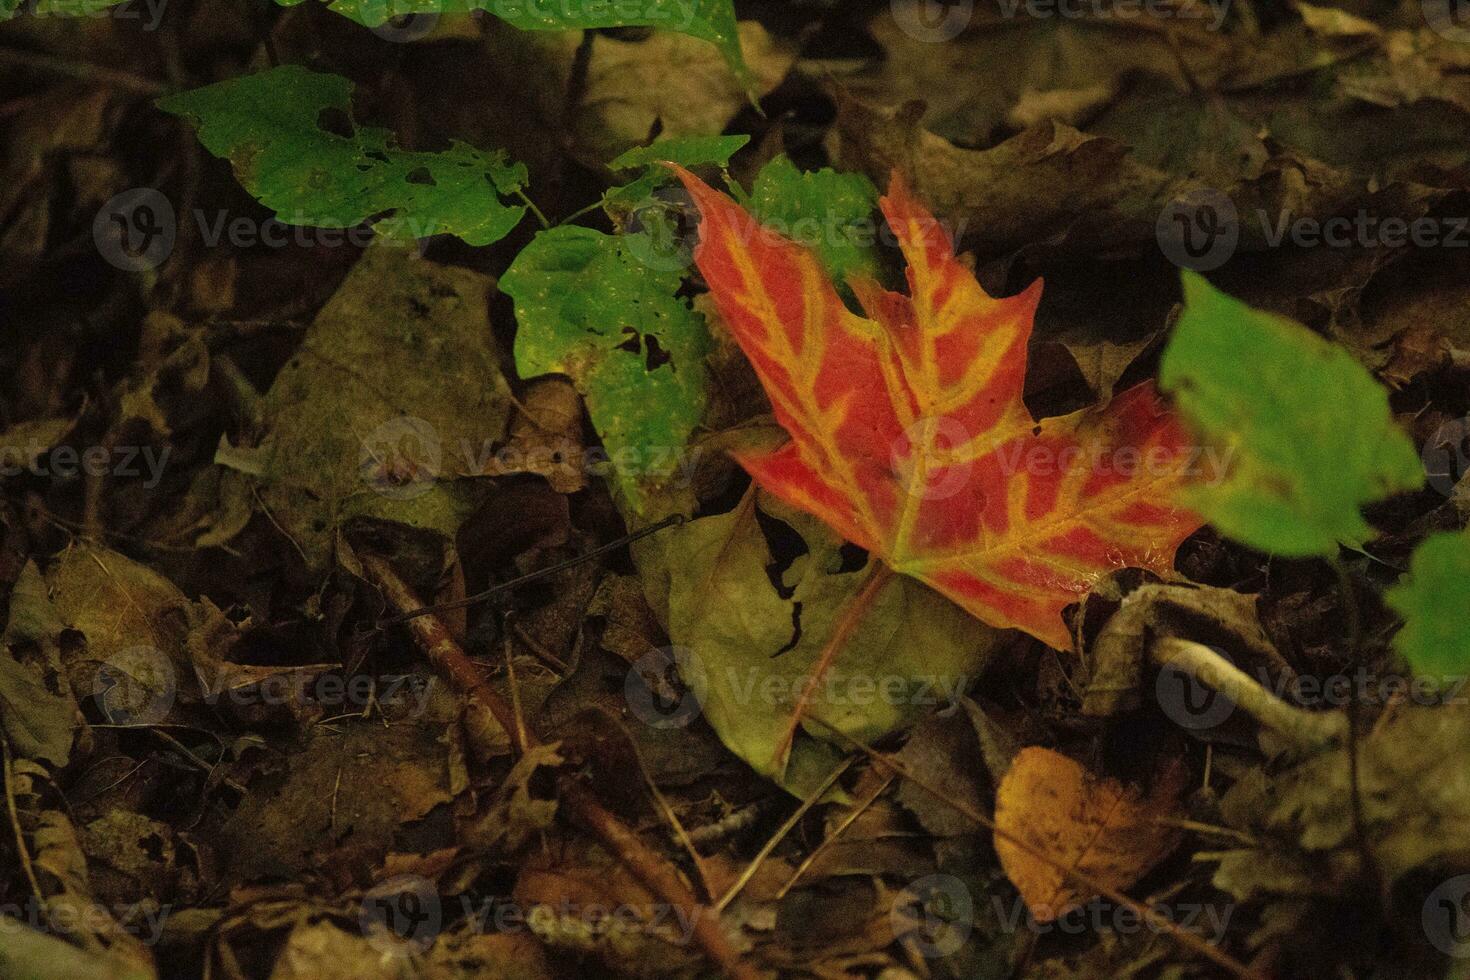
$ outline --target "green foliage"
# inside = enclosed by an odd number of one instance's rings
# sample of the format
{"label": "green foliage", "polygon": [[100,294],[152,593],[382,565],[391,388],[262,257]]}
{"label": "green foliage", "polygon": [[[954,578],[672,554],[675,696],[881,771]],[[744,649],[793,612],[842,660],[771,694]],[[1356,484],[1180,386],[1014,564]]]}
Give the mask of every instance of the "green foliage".
{"label": "green foliage", "polygon": [[1255,309],[1218,291],[1197,273],[1184,272],[1185,307],[1162,360],[1160,380],[1194,430],[1221,451],[1227,464],[1224,474],[1195,489],[1190,502],[1223,533],[1255,548],[1286,556],[1335,555],[1339,543],[1359,545],[1373,534],[1359,512],[1362,505],[1422,485],[1423,471],[1411,441],[1392,421],[1386,392],[1350,354],[1288,319]]}
{"label": "green foliage", "polygon": [[626,151],[608,164],[612,170],[628,170],[663,163],[676,163],[686,167],[693,167],[712,164],[726,165],[733,154],[749,143],[750,137],[742,134],[733,136],[679,137],[662,140]]}
{"label": "green foliage", "polygon": [[1386,601],[1406,622],[1395,638],[1395,647],[1418,675],[1430,678],[1463,675],[1470,670],[1470,536],[1463,532],[1446,532],[1427,538],[1416,550],[1411,559],[1408,580],[1387,592]]}
{"label": "green foliage", "polygon": [[876,276],[877,264],[872,217],[879,193],[862,173],[840,173],[829,168],[803,173],[784,155],[771,160],[757,175],[748,205],[757,219],[794,239],[813,247],[820,255],[836,282],[842,283],[848,275]]}
{"label": "green foliage", "polygon": [[618,484],[634,509],[641,511],[646,490],[675,475],[686,461],[683,450],[704,411],[708,336],[703,319],[677,293],[683,280],[683,264],[662,262],[657,243],[646,233],[617,236],[578,226],[562,226],[539,233],[501,278],[499,287],[514,299],[518,326],[514,353],[519,372],[526,377],[550,373],[567,373],[584,396],[592,422],[602,437]]}
{"label": "green foliage", "polygon": [[238,178],[247,190],[287,223],[337,228],[354,226],[384,212],[392,212],[373,226],[383,238],[410,240],[435,234],[453,234],[473,245],[486,245],[503,237],[521,220],[526,208],[506,204],[502,197],[518,193],[528,179],[523,165],[508,163],[503,152],[487,153],[456,141],[446,152],[414,152],[396,148],[388,130],[354,126],[349,137],[323,128],[323,115],[338,115],[338,124],[350,125],[352,82],[339,76],[311,72],[298,66],[284,66],[161,99],[157,105],[165,111],[188,118],[197,126],[200,141],[212,154],[230,159]]}
{"label": "green foliage", "polygon": [[673,174],[663,163],[676,163],[688,168],[711,165],[726,166],[731,156],[749,142],[749,135],[706,137],[676,137],[626,151],[608,164],[612,170],[633,170],[642,168],[644,172],[631,183],[609,189],[599,204],[612,216],[626,215],[648,202],[655,191],[673,181]]}
{"label": "green foliage", "polygon": [[[640,0],[635,4],[607,2],[551,4],[535,0],[328,0],[329,9],[367,27],[376,27],[399,15],[438,13],[464,13],[482,9],[522,30],[539,31],[625,27],[650,27],[688,35],[715,43],[737,75],[744,81],[751,77],[740,48],[733,0]],[[284,6],[292,6],[303,0],[276,0]]]}

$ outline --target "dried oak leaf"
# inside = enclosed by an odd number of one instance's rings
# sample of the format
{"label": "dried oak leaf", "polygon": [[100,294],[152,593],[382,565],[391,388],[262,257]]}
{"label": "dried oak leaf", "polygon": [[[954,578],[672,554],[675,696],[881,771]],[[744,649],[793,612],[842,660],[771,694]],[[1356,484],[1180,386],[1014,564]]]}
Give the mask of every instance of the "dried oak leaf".
{"label": "dried oak leaf", "polygon": [[681,169],[680,175],[703,215],[696,261],[732,334],[756,370],[790,441],[777,445],[755,440],[732,453],[758,484],[791,505],[817,516],[849,540],[882,558],[894,570],[918,578],[990,625],[1024,630],[1059,650],[1072,646],[1062,612],[1105,576],[1129,564],[1167,574],[1177,547],[1202,521],[1176,502],[1190,466],[1185,433],[1148,382],[1131,388],[1103,406],[1037,422],[1022,401],[1029,340],[1041,283],[1005,300],[990,297],[955,256],[947,233],[913,197],[897,173],[881,206],[908,262],[908,296],[888,291],[869,279],[848,278],[867,316],[850,313],[812,251],[764,228],[732,201]]}
{"label": "dried oak leaf", "polygon": [[[1185,776],[1184,766],[1176,764],[1166,769],[1147,796],[1112,779],[1099,778],[1065,755],[1043,748],[1030,746],[1018,753],[998,788],[996,808],[996,850],[1003,867],[1037,922],[1049,922],[1095,897],[1086,888],[1063,873],[1059,864],[1096,882],[1122,890],[1135,882],[1173,851],[1180,838],[1178,829],[1159,820],[1176,814]],[[1045,862],[1036,853],[1049,855],[1057,864]],[[1029,844],[1025,850],[1015,840]]]}

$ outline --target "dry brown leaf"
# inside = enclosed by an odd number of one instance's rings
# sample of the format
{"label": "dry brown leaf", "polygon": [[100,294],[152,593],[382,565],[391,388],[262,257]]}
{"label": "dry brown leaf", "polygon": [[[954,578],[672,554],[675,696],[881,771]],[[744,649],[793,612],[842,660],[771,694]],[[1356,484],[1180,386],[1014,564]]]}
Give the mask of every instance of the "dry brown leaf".
{"label": "dry brown leaf", "polygon": [[[1174,815],[1185,774],[1182,764],[1169,766],[1147,797],[1134,788],[1094,775],[1070,758],[1048,749],[1030,746],[1018,753],[997,790],[996,825],[996,850],[1003,867],[1038,923],[1050,922],[1096,896],[1030,851],[1047,855],[1058,863],[1102,884],[1121,889],[1133,884],[1171,852],[1179,840],[1179,829],[1159,823],[1159,818]],[[1030,845],[1029,852],[1014,843],[1016,837]]]}

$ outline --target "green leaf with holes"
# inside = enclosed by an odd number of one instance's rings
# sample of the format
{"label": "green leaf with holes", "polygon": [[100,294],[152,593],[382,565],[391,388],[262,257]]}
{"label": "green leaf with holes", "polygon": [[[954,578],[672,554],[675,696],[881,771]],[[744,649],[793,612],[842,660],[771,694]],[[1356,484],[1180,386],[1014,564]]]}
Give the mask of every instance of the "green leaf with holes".
{"label": "green leaf with holes", "polygon": [[568,375],[584,397],[592,423],[602,437],[616,484],[634,509],[642,511],[651,491],[686,476],[694,458],[685,449],[705,407],[706,358],[710,341],[704,321],[678,294],[687,257],[663,247],[650,233],[614,236],[580,226],[561,226],[539,233],[501,278],[499,288],[513,298],[518,327],[515,348],[516,365],[523,378],[555,372]]}
{"label": "green leaf with holes", "polygon": [[1427,539],[1412,554],[1408,578],[1386,594],[1387,604],[1406,621],[1394,641],[1396,648],[1418,676],[1447,683],[1470,673],[1470,532],[1439,533]]}
{"label": "green leaf with holes", "polygon": [[749,209],[761,222],[815,249],[836,282],[843,283],[850,274],[873,278],[877,275],[876,225],[872,218],[879,194],[873,184],[861,173],[842,173],[828,168],[804,173],[783,155],[772,160],[758,173],[750,196]]}
{"label": "green leaf with holes", "polygon": [[[549,2],[545,0],[327,0],[329,9],[367,27],[377,27],[394,18],[417,14],[454,14],[483,10],[525,31],[546,31],[626,27],[648,27],[692,36],[715,44],[738,77],[747,83],[751,76],[740,47],[733,0],[583,0],[579,2]],[[277,0],[282,6],[294,6],[303,0]]]}
{"label": "green leaf with holes", "polygon": [[1188,501],[1223,533],[1253,547],[1284,556],[1335,555],[1340,544],[1360,545],[1374,533],[1359,512],[1363,505],[1422,485],[1425,475],[1412,443],[1392,419],[1387,392],[1347,351],[1286,318],[1253,308],[1217,290],[1198,273],[1184,272],[1185,305],[1162,360],[1160,379],[1189,425],[1225,463],[1224,470],[1192,489]]}
{"label": "green leaf with holes", "polygon": [[349,228],[378,217],[373,229],[382,238],[409,241],[437,234],[452,234],[472,245],[485,245],[504,237],[521,219],[526,209],[504,199],[518,193],[528,180],[524,165],[508,163],[503,152],[485,152],[457,141],[442,152],[416,152],[398,148],[389,130],[357,126],[350,120],[352,82],[336,75],[315,73],[298,66],[284,66],[158,100],[162,110],[191,119],[201,142],[212,154],[229,159],[242,185],[287,224]]}

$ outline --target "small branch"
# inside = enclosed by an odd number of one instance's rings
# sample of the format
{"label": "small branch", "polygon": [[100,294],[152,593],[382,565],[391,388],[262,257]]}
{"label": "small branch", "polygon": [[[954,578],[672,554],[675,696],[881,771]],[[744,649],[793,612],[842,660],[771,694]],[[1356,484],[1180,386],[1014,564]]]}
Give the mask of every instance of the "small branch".
{"label": "small branch", "polygon": [[[723,930],[718,914],[697,900],[676,869],[598,801],[589,788],[570,775],[560,775],[557,781],[557,796],[568,815],[590,832],[655,896],[686,914],[693,925],[693,935],[713,963],[726,975],[737,980],[756,980],[760,974],[742,960]],[[510,706],[484,682],[476,668],[436,615],[419,613],[405,623],[422,651],[466,702],[472,748],[476,748],[475,730],[480,729],[482,746],[486,725],[492,720],[512,738],[518,753],[537,744],[535,734],[521,729]],[[392,569],[386,559],[367,554],[360,559],[367,576],[400,615],[423,610],[422,602]]]}
{"label": "small branch", "polygon": [[1297,708],[1275,697],[1249,676],[1210,648],[1200,643],[1174,638],[1163,638],[1152,646],[1152,655],[1157,664],[1182,670],[1212,689],[1224,695],[1262,725],[1287,738],[1302,748],[1322,747],[1342,739],[1347,727],[1343,716],[1335,712],[1312,712]]}

